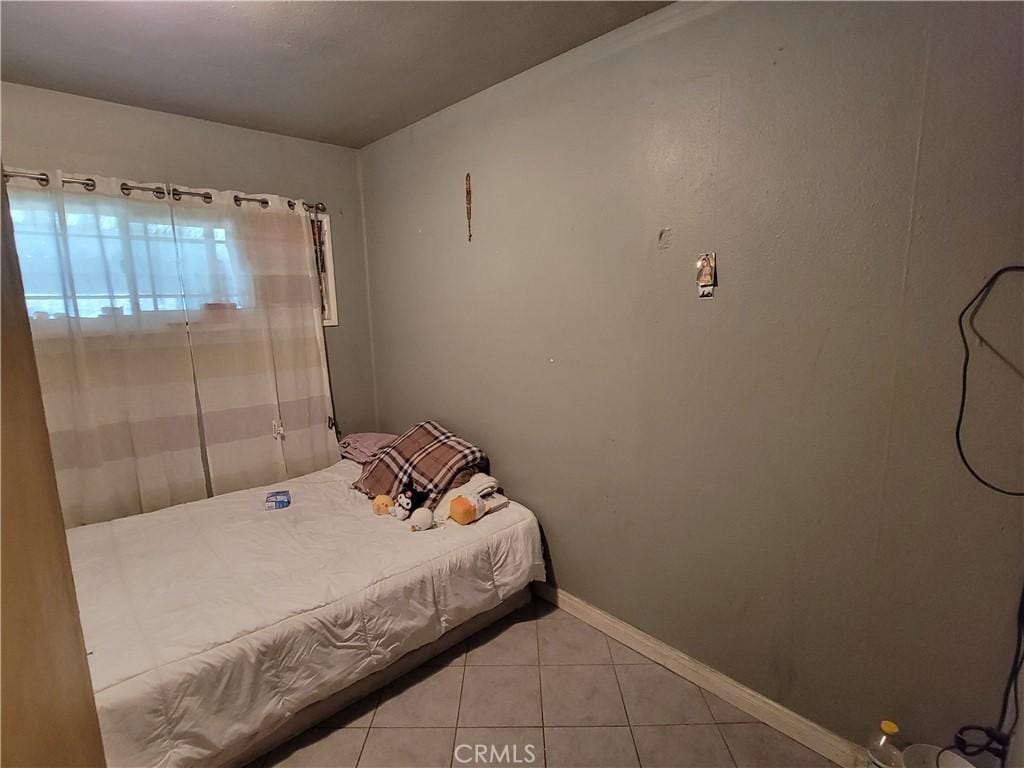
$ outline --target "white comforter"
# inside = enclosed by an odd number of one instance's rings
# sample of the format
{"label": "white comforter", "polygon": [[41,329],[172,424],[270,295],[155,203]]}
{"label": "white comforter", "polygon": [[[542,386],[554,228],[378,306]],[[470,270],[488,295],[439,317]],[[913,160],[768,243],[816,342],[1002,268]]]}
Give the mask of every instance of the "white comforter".
{"label": "white comforter", "polygon": [[[415,534],[393,517],[375,517],[366,498],[349,487],[360,471],[358,465],[345,460],[330,468],[287,482],[67,531],[83,627],[108,763],[112,766],[156,766],[215,765],[238,754],[253,736],[271,731],[298,710],[339,691],[508,597],[544,573],[538,525],[531,512],[517,503],[466,528],[453,524]],[[290,489],[292,506],[275,512],[263,510],[267,490]]]}

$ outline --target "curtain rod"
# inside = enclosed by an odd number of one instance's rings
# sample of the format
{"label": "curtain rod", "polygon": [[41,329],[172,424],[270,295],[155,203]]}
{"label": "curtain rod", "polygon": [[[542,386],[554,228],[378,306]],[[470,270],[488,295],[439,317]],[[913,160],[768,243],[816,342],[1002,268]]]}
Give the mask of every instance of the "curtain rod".
{"label": "curtain rod", "polygon": [[[42,188],[49,186],[51,179],[47,172],[26,172],[3,169],[3,176],[5,180],[12,178],[23,178],[37,181]],[[120,190],[126,196],[130,196],[132,190],[149,191],[158,199],[163,199],[168,194],[163,186],[140,186],[121,183]],[[183,196],[197,197],[207,204],[213,203],[213,195],[208,191],[194,192],[171,187],[171,197],[175,200],[181,200]],[[87,191],[95,191],[96,187],[95,179],[91,177],[82,178],[67,176],[62,178],[62,184],[79,184]],[[236,206],[241,207],[243,202],[255,202],[263,209],[269,206],[268,198],[234,195],[233,200]],[[310,203],[302,202],[305,212],[325,213],[327,209],[323,202]],[[290,210],[295,210],[296,201],[288,199],[287,204]]]}

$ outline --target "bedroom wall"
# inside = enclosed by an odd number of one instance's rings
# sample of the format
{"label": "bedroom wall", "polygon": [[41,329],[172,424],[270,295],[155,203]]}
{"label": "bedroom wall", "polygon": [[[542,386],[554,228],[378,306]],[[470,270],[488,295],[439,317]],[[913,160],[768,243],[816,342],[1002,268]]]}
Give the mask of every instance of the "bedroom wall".
{"label": "bedroom wall", "polygon": [[0,88],[2,99],[2,152],[5,165],[30,168],[56,167],[66,171],[124,177],[137,180],[158,180],[192,186],[260,192],[326,202],[331,218],[340,325],[325,328],[336,416],[345,432],[372,427],[373,398],[360,201],[356,179],[356,152],[344,148],[4,82]]}
{"label": "bedroom wall", "polygon": [[[956,314],[995,268],[1022,258],[1022,7],[1015,4],[745,4],[669,7],[371,144],[360,155],[380,427],[397,431],[422,418],[436,418],[485,447],[505,488],[538,512],[560,586],[856,742],[882,717],[897,718],[913,738],[946,744],[957,724],[994,721],[1010,654],[1015,600],[1024,572],[1024,504],[979,487],[959,464],[953,440],[961,362]],[[971,457],[993,481],[1022,486],[1023,282],[1017,274],[999,284],[978,317],[978,326],[1010,364],[976,345],[966,441]],[[712,301],[696,300],[694,261],[704,250],[718,253],[720,288]],[[473,241],[467,243],[463,185],[467,170],[473,177]],[[673,228],[669,248],[656,248],[661,227]]]}

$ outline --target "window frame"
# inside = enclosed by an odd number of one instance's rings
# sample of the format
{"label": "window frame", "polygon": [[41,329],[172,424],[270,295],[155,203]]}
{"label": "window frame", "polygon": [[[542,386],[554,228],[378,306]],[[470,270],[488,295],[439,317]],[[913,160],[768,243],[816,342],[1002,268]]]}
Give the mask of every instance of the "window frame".
{"label": "window frame", "polygon": [[339,327],[339,316],[335,275],[331,222],[330,215],[326,213],[320,213],[319,218],[323,223],[324,256],[325,276],[325,294],[322,298],[324,307],[322,315],[322,326],[327,327]]}

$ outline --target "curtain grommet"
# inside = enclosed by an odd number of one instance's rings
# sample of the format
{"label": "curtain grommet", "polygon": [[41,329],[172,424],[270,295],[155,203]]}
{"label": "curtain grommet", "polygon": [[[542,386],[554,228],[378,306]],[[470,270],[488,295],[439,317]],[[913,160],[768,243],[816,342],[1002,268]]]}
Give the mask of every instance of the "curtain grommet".
{"label": "curtain grommet", "polygon": [[204,204],[212,204],[213,200],[213,196],[211,192],[207,191],[201,192],[193,192],[181,190],[176,187],[171,187],[171,197],[176,201],[181,201],[184,196],[195,197],[201,199]]}
{"label": "curtain grommet", "polygon": [[132,190],[138,190],[151,192],[156,199],[161,200],[167,197],[167,192],[162,186],[155,186],[151,187],[131,185],[126,182],[122,182],[119,188],[121,193],[126,197],[130,197]]}
{"label": "curtain grommet", "polygon": [[258,203],[261,209],[267,209],[270,205],[268,198],[244,197],[236,194],[232,199],[237,207],[241,207],[243,202],[253,202]]}

